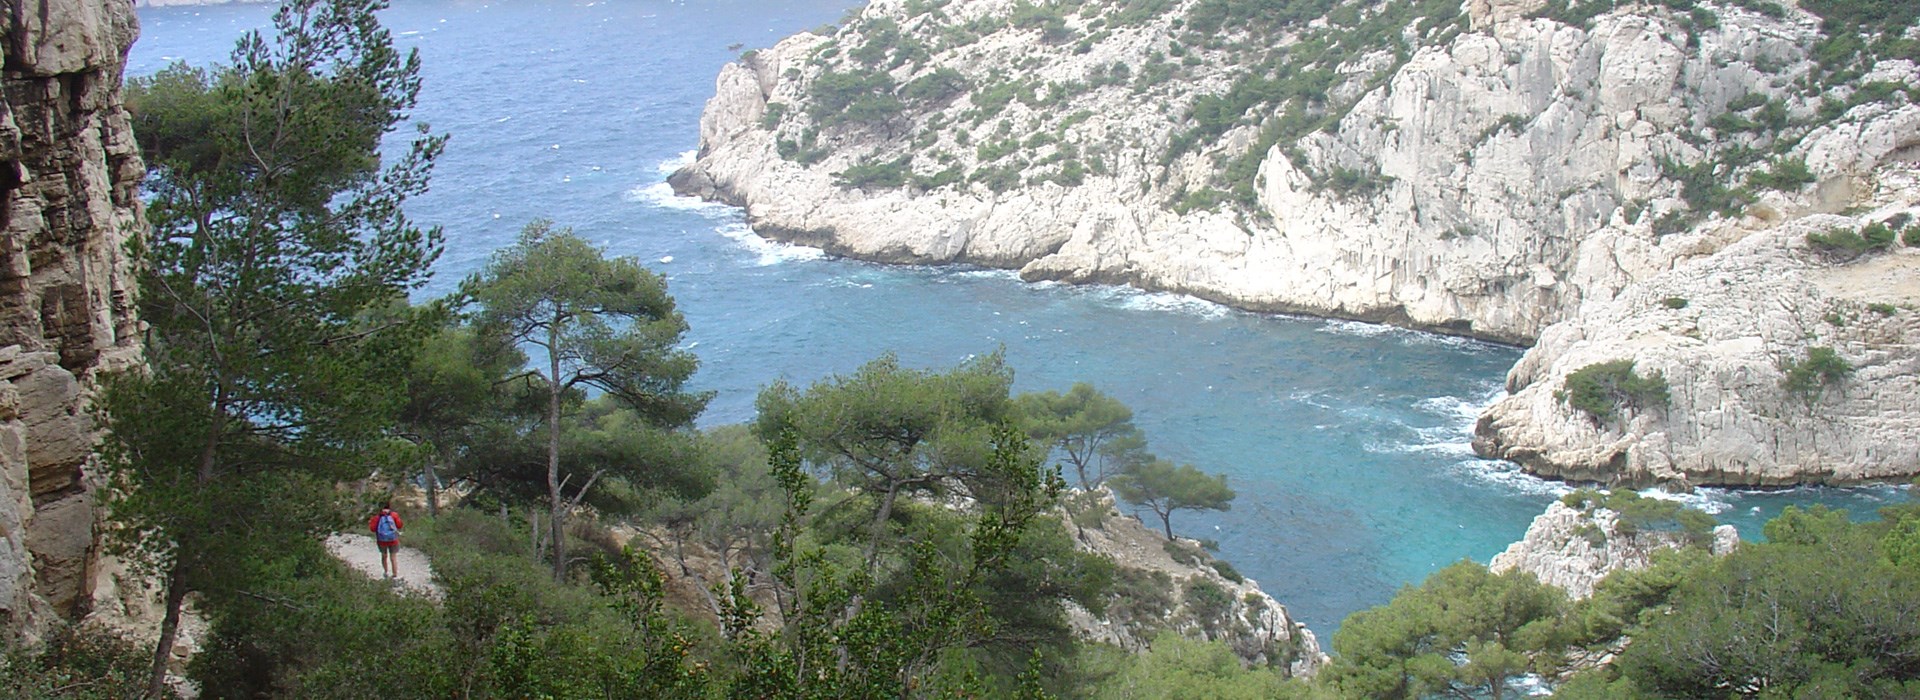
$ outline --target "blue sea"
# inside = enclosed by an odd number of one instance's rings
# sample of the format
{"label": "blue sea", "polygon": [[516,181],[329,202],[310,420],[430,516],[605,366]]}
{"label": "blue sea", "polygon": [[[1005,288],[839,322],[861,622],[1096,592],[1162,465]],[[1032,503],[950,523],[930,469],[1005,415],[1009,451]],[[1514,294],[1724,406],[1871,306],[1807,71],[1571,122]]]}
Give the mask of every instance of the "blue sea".
{"label": "blue sea", "polygon": [[[1218,541],[1221,553],[1327,640],[1342,618],[1463,557],[1483,562],[1523,534],[1529,520],[1568,487],[1522,475],[1512,464],[1475,459],[1467,444],[1477,410],[1495,397],[1519,349],[1368,324],[1245,313],[1187,297],[1114,288],[1023,283],[1009,271],[886,266],[842,259],[757,238],[736,209],[674,197],[663,181],[698,145],[698,118],[721,66],[742,52],[839,19],[854,4],[846,0],[500,0],[398,0],[383,18],[400,46],[421,51],[425,86],[416,118],[453,135],[429,193],[409,206],[417,220],[446,227],[449,244],[430,293],[449,291],[534,218],[548,218],[665,275],[691,326],[687,345],[703,360],[695,384],[718,393],[702,423],[712,425],[749,420],[756,391],[778,378],[803,384],[852,369],[893,351],[909,366],[944,367],[1004,347],[1021,391],[1057,389],[1085,380],[1131,405],[1156,454],[1226,475],[1239,494],[1229,513],[1175,514],[1176,532]],[[141,8],[142,36],[129,57],[129,76],[149,74],[173,62],[223,63],[240,33],[269,25],[270,5]],[[1866,512],[1908,496],[1903,489],[1878,487],[1753,493],[1706,490],[1686,497],[1757,537],[1759,524],[1788,504],[1820,502]]]}

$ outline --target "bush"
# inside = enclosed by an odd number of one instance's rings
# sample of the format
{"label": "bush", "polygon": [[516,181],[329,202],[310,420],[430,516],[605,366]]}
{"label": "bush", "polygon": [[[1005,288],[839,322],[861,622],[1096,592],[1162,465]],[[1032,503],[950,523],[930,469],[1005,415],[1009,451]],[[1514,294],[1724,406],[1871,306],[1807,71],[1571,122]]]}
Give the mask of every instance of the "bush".
{"label": "bush", "polygon": [[867,161],[851,166],[845,170],[834,174],[836,184],[844,188],[866,189],[873,188],[897,188],[906,185],[911,175],[912,155],[904,155],[896,159],[882,162]]}
{"label": "bush", "polygon": [[787,104],[776,102],[768,102],[765,108],[760,124],[763,129],[770,130],[776,129],[784,117],[788,108]]}
{"label": "bush", "polygon": [[[1597,509],[1607,509],[1617,514],[1615,528],[1623,535],[1631,535],[1643,532],[1679,532],[1685,536],[1689,545],[1706,545],[1713,529],[1718,523],[1711,515],[1678,502],[1664,499],[1645,497],[1631,490],[1622,489],[1603,492],[1583,487],[1562,497],[1562,504],[1587,512]],[[1605,533],[1580,531],[1579,533],[1597,546],[1605,541]]]}
{"label": "bush", "polygon": [[1897,312],[1897,308],[1890,304],[1882,303],[1868,303],[1867,309],[1883,316],[1892,316]]}
{"label": "bush", "polygon": [[1224,631],[1232,622],[1231,614],[1234,598],[1222,587],[1205,578],[1196,577],[1189,580],[1184,586],[1183,595],[1189,615],[1211,636]]}
{"label": "bush", "polygon": [[1902,235],[1902,241],[1906,246],[1913,247],[1920,247],[1920,224],[1916,224],[1906,229]]}
{"label": "bush", "polygon": [[1644,377],[1635,372],[1633,360],[1618,360],[1586,366],[1568,375],[1565,381],[1565,388],[1556,396],[1574,408],[1587,414],[1598,423],[1612,421],[1625,409],[1641,410],[1666,408],[1670,400],[1669,388],[1663,376],[1657,372]]}
{"label": "bush", "polygon": [[1832,347],[1809,347],[1807,358],[1799,361],[1788,363],[1783,369],[1782,387],[1792,393],[1799,395],[1809,404],[1817,402],[1826,389],[1838,385],[1852,375],[1854,367],[1837,353]]}
{"label": "bush", "polygon": [[1686,308],[1690,303],[1687,299],[1679,297],[1669,297],[1661,301],[1663,306],[1669,309],[1677,310]]}
{"label": "bush", "polygon": [[1813,183],[1816,179],[1803,159],[1795,158],[1776,161],[1769,171],[1756,172],[1749,175],[1748,182],[1752,187],[1785,191],[1796,190],[1803,185]]}
{"label": "bush", "polygon": [[893,93],[895,85],[887,73],[878,71],[847,73],[828,71],[816,78],[809,88],[810,107],[809,113],[817,123],[827,126],[850,123],[881,123],[897,115],[904,109],[904,104]]}
{"label": "bush", "polygon": [[922,190],[932,190],[960,183],[964,180],[964,172],[960,165],[956,164],[934,174],[925,176],[915,174],[911,176],[912,183],[915,188]]}
{"label": "bush", "polygon": [[917,102],[935,102],[955,96],[968,90],[971,86],[964,76],[952,68],[942,67],[910,81],[901,89],[901,94],[905,99]]}
{"label": "bush", "polygon": [[1895,238],[1892,229],[1884,224],[1876,222],[1856,231],[1843,228],[1835,228],[1823,233],[1819,232],[1807,234],[1806,241],[1818,251],[1831,257],[1842,259],[1851,259],[1861,255],[1890,248]]}
{"label": "bush", "polygon": [[143,697],[148,677],[151,650],[135,644],[107,631],[91,627],[62,627],[49,634],[39,649],[9,648],[0,659],[0,696],[25,700],[60,699],[71,700],[108,700]]}
{"label": "bush", "polygon": [[1658,237],[1687,231],[1692,225],[1695,217],[1684,211],[1678,210],[1673,210],[1662,215],[1655,220],[1652,226],[1653,231]]}

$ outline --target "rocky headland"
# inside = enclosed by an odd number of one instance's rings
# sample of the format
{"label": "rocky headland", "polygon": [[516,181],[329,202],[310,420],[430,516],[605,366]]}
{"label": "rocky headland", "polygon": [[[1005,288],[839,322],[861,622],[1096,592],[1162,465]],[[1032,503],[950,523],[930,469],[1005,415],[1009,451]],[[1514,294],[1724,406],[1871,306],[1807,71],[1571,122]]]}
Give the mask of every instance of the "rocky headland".
{"label": "rocky headland", "polygon": [[[1612,5],[1489,0],[1411,4],[1332,3],[1324,16],[1291,17],[1238,0],[1027,2],[1000,0],[877,0],[839,27],[796,35],[724,68],[702,120],[699,158],[671,178],[678,191],[739,205],[760,234],[880,262],[977,264],[1019,270],[1024,279],[1123,284],[1181,292],[1249,309],[1377,321],[1532,346],[1477,427],[1477,449],[1547,476],[1607,483],[1736,484],[1847,483],[1920,474],[1920,413],[1915,413],[1920,250],[1899,240],[1920,212],[1920,71],[1908,46],[1920,37],[1910,17],[1881,23],[1756,1]],[[1624,405],[1600,419],[1566,401],[1568,376],[1591,365],[1623,360],[1669,387],[1665,401]],[[1790,370],[1830,352],[1848,368],[1809,390]],[[1878,226],[1894,235],[1860,249],[1808,240]]]}
{"label": "rocky headland", "polygon": [[1703,533],[1688,533],[1679,529],[1648,529],[1617,510],[1586,502],[1575,506],[1558,500],[1532,521],[1523,539],[1512,544],[1491,560],[1488,568],[1497,574],[1512,570],[1527,571],[1543,582],[1562,588],[1575,600],[1589,598],[1600,581],[1616,571],[1647,569],[1657,551],[1699,546],[1716,555],[1724,555],[1740,545],[1739,535],[1732,525],[1718,525]]}

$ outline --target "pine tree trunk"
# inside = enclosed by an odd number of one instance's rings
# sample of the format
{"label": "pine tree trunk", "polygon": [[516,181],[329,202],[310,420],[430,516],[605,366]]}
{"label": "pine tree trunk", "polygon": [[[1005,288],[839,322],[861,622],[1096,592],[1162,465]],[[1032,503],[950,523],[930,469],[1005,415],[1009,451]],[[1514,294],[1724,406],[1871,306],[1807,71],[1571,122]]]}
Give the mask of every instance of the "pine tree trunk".
{"label": "pine tree trunk", "polygon": [[553,323],[548,328],[548,350],[550,368],[548,424],[548,454],[547,475],[552,511],[549,521],[554,574],[556,580],[564,580],[566,563],[563,538],[564,512],[565,505],[560,490],[559,471],[561,388],[560,379],[560,361],[558,350],[560,317],[557,313]]}
{"label": "pine tree trunk", "polygon": [[426,460],[425,470],[428,513],[430,518],[437,518],[439,493],[437,475],[437,471],[434,465],[434,457]]}
{"label": "pine tree trunk", "polygon": [[184,564],[176,560],[167,577],[165,611],[160,630],[160,637],[154,652],[147,696],[155,698],[164,697],[168,666],[178,634],[179,624],[186,591],[184,583]]}
{"label": "pine tree trunk", "polygon": [[[147,695],[157,698],[164,696],[167,668],[178,633],[179,623],[185,596],[188,592],[186,581],[187,562],[177,544],[174,559],[167,577],[165,610],[159,637],[154,653]],[[220,439],[225,427],[225,392],[216,388],[212,403],[212,417],[203,446],[195,482],[202,490],[212,483]]]}

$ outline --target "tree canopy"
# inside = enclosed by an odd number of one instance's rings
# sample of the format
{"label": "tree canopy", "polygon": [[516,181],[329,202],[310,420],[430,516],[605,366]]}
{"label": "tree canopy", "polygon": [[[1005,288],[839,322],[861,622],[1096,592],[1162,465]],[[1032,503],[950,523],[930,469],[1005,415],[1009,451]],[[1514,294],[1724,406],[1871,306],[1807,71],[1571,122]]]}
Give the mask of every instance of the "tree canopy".
{"label": "tree canopy", "polygon": [[373,13],[386,5],[378,0],[286,2],[273,16],[274,33],[250,32],[237,44],[232,65],[208,71],[175,66],[128,87],[128,104],[148,173],[150,236],[136,254],[148,369],[110,380],[99,403],[112,437],[103,449],[114,489],[107,498],[119,547],[165,574],[166,612],[152,666],[151,691],[158,694],[187,592],[215,595],[243,588],[251,571],[273,560],[275,542],[304,539],[329,528],[324,492],[311,487],[347,476],[391,427],[412,351],[426,327],[426,315],[376,313],[425,282],[442,245],[439,230],[417,226],[404,215],[402,203],[425,189],[429,172],[445,141],[420,126],[418,136],[389,162],[380,156],[379,142],[407,119],[419,90],[417,55],[398,53]]}
{"label": "tree canopy", "polygon": [[1174,539],[1170,524],[1171,514],[1179,510],[1229,510],[1236,493],[1228,486],[1224,475],[1210,475],[1189,464],[1175,466],[1171,461],[1156,459],[1135,463],[1113,480],[1112,487],[1121,499],[1133,504],[1146,507],[1162,520],[1163,529],[1168,540]]}
{"label": "tree canopy", "polygon": [[[566,519],[604,475],[634,468],[644,460],[620,459],[562,464],[562,409],[568,392],[578,389],[599,390],[635,413],[640,420],[624,422],[625,429],[647,428],[651,433],[689,428],[710,397],[682,388],[697,366],[697,358],[678,347],[687,324],[666,291],[665,280],[630,258],[607,259],[602,252],[567,229],[556,229],[547,221],[529,223],[513,246],[497,251],[486,267],[465,282],[461,291],[479,305],[478,321],[482,334],[509,348],[529,347],[543,356],[547,409],[546,487],[550,511],[549,548],[555,577],[563,576],[569,564],[565,546]],[[603,432],[588,444],[601,449],[647,450],[646,440],[631,435],[615,436]]]}

